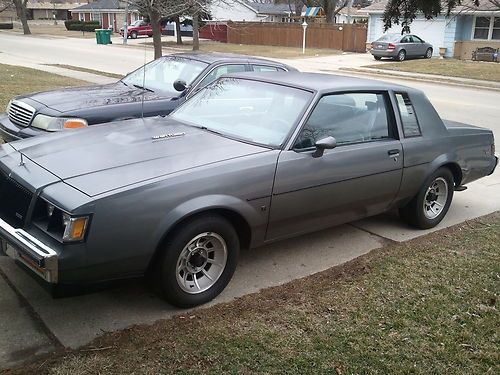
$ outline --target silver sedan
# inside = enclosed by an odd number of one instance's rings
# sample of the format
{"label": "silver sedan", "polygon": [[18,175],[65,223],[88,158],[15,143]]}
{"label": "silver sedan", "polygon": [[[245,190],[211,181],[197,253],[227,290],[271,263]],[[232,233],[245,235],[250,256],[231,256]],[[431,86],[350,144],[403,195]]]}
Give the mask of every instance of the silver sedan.
{"label": "silver sedan", "polygon": [[403,61],[407,58],[412,57],[418,57],[431,58],[433,54],[433,45],[424,41],[424,40],[415,35],[386,34],[381,37],[372,43],[371,48],[371,52],[376,60],[380,60],[384,57],[391,58],[399,61]]}

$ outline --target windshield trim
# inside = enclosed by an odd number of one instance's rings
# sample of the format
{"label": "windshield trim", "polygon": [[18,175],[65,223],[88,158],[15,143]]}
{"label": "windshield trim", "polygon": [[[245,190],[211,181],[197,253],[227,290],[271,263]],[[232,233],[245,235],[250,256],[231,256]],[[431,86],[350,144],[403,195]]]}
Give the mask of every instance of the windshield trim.
{"label": "windshield trim", "polygon": [[290,138],[294,133],[299,125],[301,124],[305,114],[307,113],[317,95],[317,91],[312,89],[294,85],[292,84],[277,82],[266,80],[259,77],[234,77],[223,75],[203,88],[199,90],[171,112],[168,116],[169,117],[178,122],[203,130],[199,125],[192,124],[185,120],[172,117],[179,110],[187,104],[190,101],[202,92],[209,86],[222,79],[227,78],[265,83],[300,90],[311,94],[309,99],[305,104],[303,110],[299,113],[295,122],[291,126],[289,131],[285,136],[280,144],[274,145],[266,144],[238,137],[232,134],[226,134],[222,132],[213,130],[213,132],[217,132],[222,136],[245,143],[271,149],[276,149],[283,150],[287,144]]}

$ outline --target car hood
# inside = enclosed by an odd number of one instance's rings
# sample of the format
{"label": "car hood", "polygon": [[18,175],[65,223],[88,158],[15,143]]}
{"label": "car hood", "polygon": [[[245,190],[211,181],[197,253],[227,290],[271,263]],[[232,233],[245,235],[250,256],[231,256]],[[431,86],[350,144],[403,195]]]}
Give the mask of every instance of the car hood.
{"label": "car hood", "polygon": [[141,101],[144,94],[144,100],[167,99],[173,96],[163,93],[153,93],[139,88],[127,86],[120,81],[112,84],[78,87],[60,89],[49,91],[36,93],[20,97],[17,99],[28,98],[57,111],[62,112],[68,112],[77,110],[116,104],[124,104]]}
{"label": "car hood", "polygon": [[267,148],[249,144],[234,140],[165,118],[136,119],[93,126],[85,129],[61,132],[10,143],[10,145],[29,159],[70,185],[88,195],[93,196],[140,182],[243,156],[269,151]]}

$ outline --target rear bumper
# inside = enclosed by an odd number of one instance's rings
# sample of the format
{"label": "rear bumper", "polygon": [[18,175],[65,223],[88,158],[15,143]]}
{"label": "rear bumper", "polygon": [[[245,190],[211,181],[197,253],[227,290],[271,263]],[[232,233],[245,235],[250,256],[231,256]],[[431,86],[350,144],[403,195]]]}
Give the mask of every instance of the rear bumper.
{"label": "rear bumper", "polygon": [[21,127],[11,122],[6,113],[0,113],[0,137],[6,142],[8,142],[32,137],[38,135],[47,134],[47,132],[40,130],[36,130],[31,127]]}
{"label": "rear bumper", "polygon": [[15,228],[0,218],[0,237],[13,247],[6,250],[6,254],[10,257],[22,263],[47,282],[53,284],[58,283],[58,256],[55,250],[54,250],[31,235],[24,230]]}
{"label": "rear bumper", "polygon": [[382,57],[393,57],[397,56],[397,51],[395,50],[380,50],[372,49],[370,51],[373,56]]}

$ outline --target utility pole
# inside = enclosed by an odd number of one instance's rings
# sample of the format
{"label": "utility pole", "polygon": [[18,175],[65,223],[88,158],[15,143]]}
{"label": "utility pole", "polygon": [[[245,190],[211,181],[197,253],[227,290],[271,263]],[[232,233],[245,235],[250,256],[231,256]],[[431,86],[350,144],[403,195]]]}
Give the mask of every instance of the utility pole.
{"label": "utility pole", "polygon": [[128,16],[129,4],[127,0],[125,3],[125,16],[124,25],[123,40],[123,44],[125,45],[127,44],[128,34]]}

